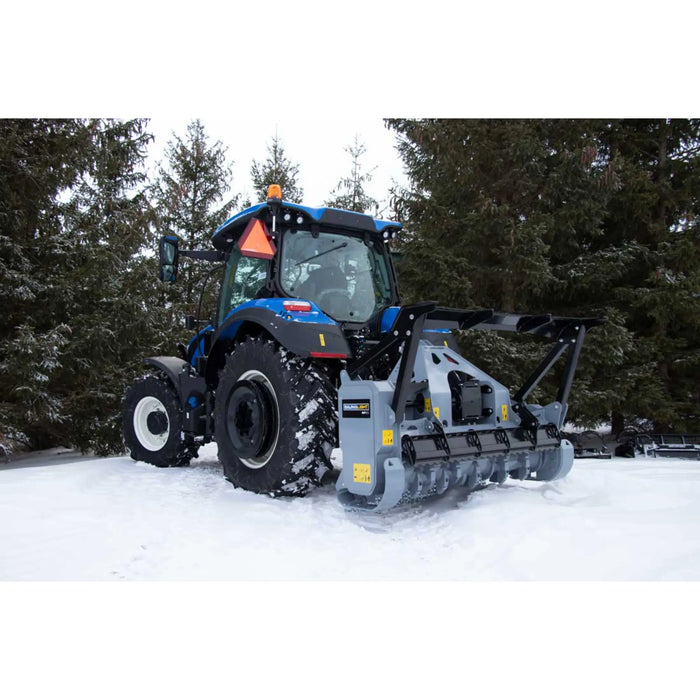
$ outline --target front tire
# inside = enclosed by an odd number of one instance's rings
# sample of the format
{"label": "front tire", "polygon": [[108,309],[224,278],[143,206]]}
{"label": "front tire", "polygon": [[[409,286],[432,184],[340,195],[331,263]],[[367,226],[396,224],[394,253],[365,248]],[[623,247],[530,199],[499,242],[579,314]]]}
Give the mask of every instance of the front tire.
{"label": "front tire", "polygon": [[331,469],[330,454],[336,441],[336,424],[335,391],[322,368],[311,361],[294,356],[271,341],[250,337],[235,347],[221,372],[216,393],[215,418],[215,434],[219,455],[226,478],[236,486],[251,491],[276,496],[303,495],[320,483],[324,474]]}
{"label": "front tire", "polygon": [[132,459],[149,463],[159,467],[186,466],[192,458],[197,456],[198,449],[191,439],[182,437],[182,409],[176,392],[168,381],[154,376],[149,376],[136,381],[126,393],[122,418],[122,425],[124,440]]}

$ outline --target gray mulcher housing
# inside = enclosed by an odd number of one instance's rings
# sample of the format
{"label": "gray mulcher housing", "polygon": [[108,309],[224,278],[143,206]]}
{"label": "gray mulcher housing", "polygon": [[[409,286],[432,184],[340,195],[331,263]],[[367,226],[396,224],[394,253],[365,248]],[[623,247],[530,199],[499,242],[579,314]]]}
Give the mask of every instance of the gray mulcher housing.
{"label": "gray mulcher housing", "polygon": [[[402,342],[402,355],[386,381],[365,381],[351,376],[351,372],[342,371],[338,402],[340,444],[343,454],[343,469],[337,483],[338,497],[346,507],[382,511],[403,502],[440,494],[452,487],[465,487],[470,490],[490,482],[503,483],[506,478],[551,480],[563,477],[570,471],[574,457],[572,444],[559,433],[566,415],[568,394],[586,328],[601,323],[599,319],[568,319],[545,316],[498,315],[491,312],[438,309],[430,303],[404,308],[388,337]],[[555,345],[521,390],[511,399],[508,389],[446,345],[435,345],[415,332],[432,317],[433,324],[528,332],[555,339]],[[568,351],[569,356],[556,401],[544,406],[524,403],[526,397],[562,354]]]}

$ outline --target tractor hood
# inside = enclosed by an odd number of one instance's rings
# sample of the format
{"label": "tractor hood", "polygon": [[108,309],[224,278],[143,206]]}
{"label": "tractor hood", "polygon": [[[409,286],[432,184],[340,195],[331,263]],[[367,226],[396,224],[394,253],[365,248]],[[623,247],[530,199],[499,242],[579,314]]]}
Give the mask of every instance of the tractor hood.
{"label": "tractor hood", "polygon": [[[276,204],[281,225],[294,225],[315,224],[341,228],[359,232],[367,232],[377,234],[398,232],[403,227],[399,222],[377,220],[367,215],[349,211],[331,208],[314,208],[283,201]],[[216,229],[212,237],[212,243],[218,250],[225,250],[231,242],[243,231],[250,220],[255,218],[267,220],[272,218],[272,207],[267,203],[262,203],[246,209],[233,216]]]}

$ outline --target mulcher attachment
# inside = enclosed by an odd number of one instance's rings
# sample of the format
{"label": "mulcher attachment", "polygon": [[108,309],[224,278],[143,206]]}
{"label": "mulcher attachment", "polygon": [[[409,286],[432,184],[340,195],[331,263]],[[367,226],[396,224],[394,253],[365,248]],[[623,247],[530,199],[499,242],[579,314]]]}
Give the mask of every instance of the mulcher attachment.
{"label": "mulcher attachment", "polygon": [[668,457],[700,460],[700,434],[651,434],[640,432],[633,428],[627,428],[616,435],[617,446],[615,450],[616,456],[634,458],[637,454],[655,457]]}
{"label": "mulcher attachment", "polygon": [[612,459],[612,454],[606,443],[604,436],[602,434],[592,430],[587,430],[582,432],[562,433],[563,436],[571,442],[574,448],[574,458]]}
{"label": "mulcher attachment", "polygon": [[[574,453],[572,445],[559,433],[566,414],[569,391],[586,329],[602,322],[598,319],[577,319],[495,313],[491,311],[467,311],[438,308],[431,301],[402,308],[391,329],[373,351],[341,373],[338,410],[340,446],[343,453],[343,468],[336,485],[339,500],[348,508],[383,512],[398,504],[440,494],[453,487],[465,487],[470,490],[490,482],[503,483],[506,478],[552,480],[565,476],[572,467]],[[556,341],[554,347],[523,386],[512,398],[507,388],[449,348],[420,338],[424,331],[439,328],[480,328],[534,333]],[[545,406],[524,403],[526,398],[566,350],[569,354],[556,400]],[[359,377],[377,357],[399,356],[388,379],[379,381]]]}

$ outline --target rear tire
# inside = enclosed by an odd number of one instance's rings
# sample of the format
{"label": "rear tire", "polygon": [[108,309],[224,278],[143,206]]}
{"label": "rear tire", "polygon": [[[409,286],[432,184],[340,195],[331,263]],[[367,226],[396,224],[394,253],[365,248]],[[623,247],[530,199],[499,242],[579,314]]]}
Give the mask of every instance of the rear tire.
{"label": "rear tire", "polygon": [[124,440],[132,459],[149,463],[159,467],[184,466],[197,456],[198,448],[191,439],[183,437],[182,428],[182,410],[177,392],[166,379],[153,376],[149,376],[136,381],[126,393],[122,418],[122,425]]}
{"label": "rear tire", "polygon": [[303,495],[320,483],[325,473],[331,469],[330,455],[336,440],[337,421],[335,391],[323,368],[312,361],[294,356],[271,341],[255,338],[249,338],[237,345],[228,357],[221,372],[216,393],[215,420],[215,434],[219,455],[226,478],[236,486],[250,491],[276,496]]}

